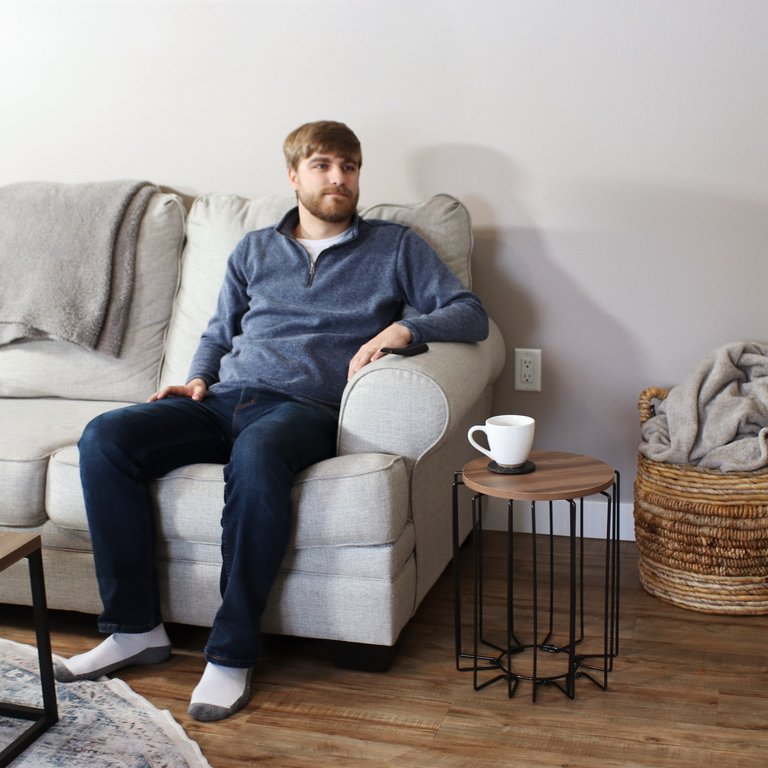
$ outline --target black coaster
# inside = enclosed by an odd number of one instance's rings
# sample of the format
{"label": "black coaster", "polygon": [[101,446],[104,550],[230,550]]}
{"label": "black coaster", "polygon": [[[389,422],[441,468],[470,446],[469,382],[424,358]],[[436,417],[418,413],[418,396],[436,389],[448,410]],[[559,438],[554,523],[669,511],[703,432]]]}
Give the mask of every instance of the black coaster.
{"label": "black coaster", "polygon": [[521,465],[513,467],[509,467],[498,465],[495,461],[491,461],[488,465],[488,469],[493,472],[501,474],[518,475],[531,473],[537,468],[533,461],[528,460]]}

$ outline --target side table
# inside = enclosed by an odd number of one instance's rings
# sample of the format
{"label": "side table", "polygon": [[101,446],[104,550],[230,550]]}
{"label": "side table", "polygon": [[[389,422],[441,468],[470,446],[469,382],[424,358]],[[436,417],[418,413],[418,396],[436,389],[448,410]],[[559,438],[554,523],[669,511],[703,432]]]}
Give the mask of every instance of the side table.
{"label": "side table", "polygon": [[[619,473],[602,461],[573,453],[538,451],[529,456],[536,470],[528,474],[503,474],[491,471],[487,457],[471,461],[453,476],[453,558],[456,666],[459,671],[472,671],[475,691],[504,679],[511,699],[523,679],[531,682],[534,703],[540,686],[553,686],[574,699],[576,678],[586,677],[605,691],[619,644]],[[484,593],[483,498],[494,497],[507,500],[506,598],[502,613],[502,639],[490,642],[487,615],[492,612]],[[600,494],[605,500],[605,535],[601,545],[603,564],[603,595],[597,611],[602,617],[598,633],[591,625],[589,638],[585,635],[584,536],[584,497]],[[472,650],[464,649],[462,634],[462,597],[459,549],[459,487],[463,485],[475,492],[472,501]],[[515,591],[517,565],[514,554],[514,502],[530,502],[531,546],[531,594],[518,596]],[[555,584],[555,537],[567,541],[567,584]],[[567,503],[568,537],[556,537],[554,531],[555,501]],[[541,556],[542,538],[537,531],[537,502],[548,502],[548,523],[544,523],[544,549],[549,555]],[[556,593],[567,596],[567,622],[556,623]],[[547,589],[543,600],[541,559],[548,560]],[[524,613],[530,621],[524,640],[518,615]],[[530,652],[531,664],[523,671],[518,655]],[[553,671],[553,661],[564,655],[568,660]],[[491,672],[491,678],[480,682],[480,672]]]}
{"label": "side table", "polygon": [[0,767],[9,765],[19,754],[44,732],[59,720],[58,714],[47,612],[40,536],[10,532],[0,532],[0,572],[23,558],[28,558],[32,593],[33,613],[44,707],[40,708],[0,702],[0,715],[34,721],[12,743],[0,751]]}

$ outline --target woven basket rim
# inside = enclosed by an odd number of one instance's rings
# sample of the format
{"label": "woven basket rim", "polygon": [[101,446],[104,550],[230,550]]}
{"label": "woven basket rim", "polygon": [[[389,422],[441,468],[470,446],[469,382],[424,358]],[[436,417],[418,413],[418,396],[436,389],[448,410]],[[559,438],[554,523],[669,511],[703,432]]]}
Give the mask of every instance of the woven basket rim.
{"label": "woven basket rim", "polygon": [[726,472],[706,467],[690,464],[684,464],[669,462],[660,462],[648,458],[638,451],[638,461],[643,465],[656,468],[660,472],[677,473],[694,477],[705,477],[726,483],[741,480],[747,480],[751,486],[756,482],[761,482],[764,478],[766,487],[768,487],[768,467],[747,471]]}

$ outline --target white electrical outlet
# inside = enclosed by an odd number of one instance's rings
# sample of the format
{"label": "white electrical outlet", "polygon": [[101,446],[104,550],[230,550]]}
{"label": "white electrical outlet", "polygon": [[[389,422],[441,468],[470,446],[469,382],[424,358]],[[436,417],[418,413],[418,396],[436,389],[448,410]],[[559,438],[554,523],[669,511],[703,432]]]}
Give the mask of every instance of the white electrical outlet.
{"label": "white electrical outlet", "polygon": [[541,391],[541,350],[537,349],[515,349],[514,354],[515,378],[514,389],[521,391]]}

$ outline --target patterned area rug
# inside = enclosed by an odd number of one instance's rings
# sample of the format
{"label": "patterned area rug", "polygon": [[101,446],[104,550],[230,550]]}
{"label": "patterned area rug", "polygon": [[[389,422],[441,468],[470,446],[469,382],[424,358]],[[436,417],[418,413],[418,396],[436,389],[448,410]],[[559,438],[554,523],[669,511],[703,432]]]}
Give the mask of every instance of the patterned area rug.
{"label": "patterned area rug", "polygon": [[[60,719],[12,763],[13,768],[117,768],[211,768],[196,743],[189,738],[167,710],[158,710],[121,680],[105,678],[97,682],[82,682],[56,685],[58,706]],[[0,696],[3,702],[41,707],[42,701],[36,649],[0,638]],[[29,725],[29,721],[0,717],[0,750],[6,746]]]}

